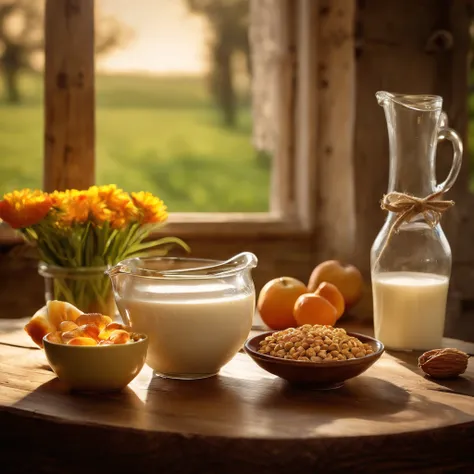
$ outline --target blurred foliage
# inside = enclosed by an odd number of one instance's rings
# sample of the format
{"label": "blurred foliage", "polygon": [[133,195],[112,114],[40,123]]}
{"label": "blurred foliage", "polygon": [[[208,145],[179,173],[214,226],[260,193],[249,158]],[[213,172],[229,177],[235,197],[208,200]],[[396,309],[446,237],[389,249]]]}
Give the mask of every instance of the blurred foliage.
{"label": "blurred foliage", "polygon": [[211,92],[222,113],[223,123],[230,128],[236,126],[237,118],[238,100],[236,90],[236,60],[239,54],[243,55],[247,70],[247,74],[251,75],[251,67],[250,48],[248,32],[249,26],[249,0],[185,0],[190,11],[205,18],[211,34],[208,44],[209,56],[211,62],[209,75]]}
{"label": "blurred foliage", "polygon": [[[12,104],[19,103],[22,98],[20,76],[21,71],[38,69],[42,52],[44,48],[44,0],[0,0],[0,70],[3,81],[5,100]],[[114,18],[102,16],[99,12],[96,16],[96,33],[95,42],[96,54],[102,55],[110,52],[126,43],[132,34],[124,25]]]}

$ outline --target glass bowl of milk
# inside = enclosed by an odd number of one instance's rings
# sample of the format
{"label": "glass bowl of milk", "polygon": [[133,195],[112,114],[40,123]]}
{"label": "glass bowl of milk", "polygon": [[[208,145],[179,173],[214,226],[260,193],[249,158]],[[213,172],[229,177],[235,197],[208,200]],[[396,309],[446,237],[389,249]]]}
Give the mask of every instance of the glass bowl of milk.
{"label": "glass bowl of milk", "polygon": [[167,257],[145,258],[133,258],[122,261],[107,272],[111,279],[116,303],[123,320],[136,332],[148,334],[149,344],[146,363],[160,376],[183,380],[201,379],[213,376],[241,349],[251,330],[255,307],[255,289],[251,274],[252,269],[257,266],[257,257],[251,253],[244,252],[225,262],[202,259]]}

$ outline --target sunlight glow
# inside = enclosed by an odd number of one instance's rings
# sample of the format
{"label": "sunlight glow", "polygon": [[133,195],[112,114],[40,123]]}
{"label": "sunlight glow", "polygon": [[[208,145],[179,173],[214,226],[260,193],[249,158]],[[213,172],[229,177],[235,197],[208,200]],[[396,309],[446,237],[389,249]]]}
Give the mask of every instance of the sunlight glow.
{"label": "sunlight glow", "polygon": [[98,2],[102,15],[115,17],[133,31],[133,36],[124,48],[120,48],[98,61],[97,67],[99,72],[136,72],[152,74],[171,74],[175,73],[196,74],[202,74],[206,68],[206,25],[203,19],[189,13],[184,0],[102,0]]}

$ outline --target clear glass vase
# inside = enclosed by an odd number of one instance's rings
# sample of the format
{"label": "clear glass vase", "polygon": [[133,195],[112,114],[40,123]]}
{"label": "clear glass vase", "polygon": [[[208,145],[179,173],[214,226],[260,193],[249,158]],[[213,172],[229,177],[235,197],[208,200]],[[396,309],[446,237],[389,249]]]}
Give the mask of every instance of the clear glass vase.
{"label": "clear glass vase", "polygon": [[[398,350],[426,350],[441,347],[444,330],[447,299],[452,258],[449,244],[439,222],[431,226],[429,221],[434,215],[421,213],[402,223],[395,233],[392,227],[401,214],[389,212],[385,223],[375,240],[371,252],[371,270],[374,305],[374,322],[375,336],[383,342],[387,348]],[[390,168],[388,193],[398,192],[424,198],[434,193],[443,193],[449,190],[454,183],[460,170],[462,155],[462,144],[457,134],[447,127],[446,115],[442,110],[442,97],[427,95],[406,95],[378,92],[376,96],[379,104],[384,108],[388,129],[390,156]],[[451,140],[454,151],[453,165],[447,179],[441,184],[436,183],[435,166],[437,142],[444,139]]]}
{"label": "clear glass vase", "polygon": [[44,277],[45,283],[45,301],[58,300],[69,302],[85,313],[100,313],[109,316],[114,319],[116,314],[116,307],[109,277],[105,273],[109,267],[104,266],[90,267],[60,267],[41,262],[39,264],[39,274]]}

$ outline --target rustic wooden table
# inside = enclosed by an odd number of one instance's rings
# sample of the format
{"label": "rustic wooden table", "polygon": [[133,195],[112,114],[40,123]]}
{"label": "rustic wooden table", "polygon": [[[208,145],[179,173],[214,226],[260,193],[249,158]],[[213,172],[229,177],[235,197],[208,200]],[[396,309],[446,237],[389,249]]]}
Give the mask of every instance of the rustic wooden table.
{"label": "rustic wooden table", "polygon": [[[147,366],[124,392],[105,395],[70,393],[49,369],[42,351],[35,348],[19,327],[24,321],[0,323],[0,473],[24,473],[35,472],[60,473],[118,472],[215,473],[235,473],[382,472],[473,472],[474,418],[474,369],[472,361],[465,377],[441,383],[427,380],[416,367],[416,354],[386,354],[362,376],[347,382],[343,388],[324,392],[298,389],[263,371],[241,352],[214,378],[189,383],[157,378]],[[474,346],[455,344],[472,353]]]}

